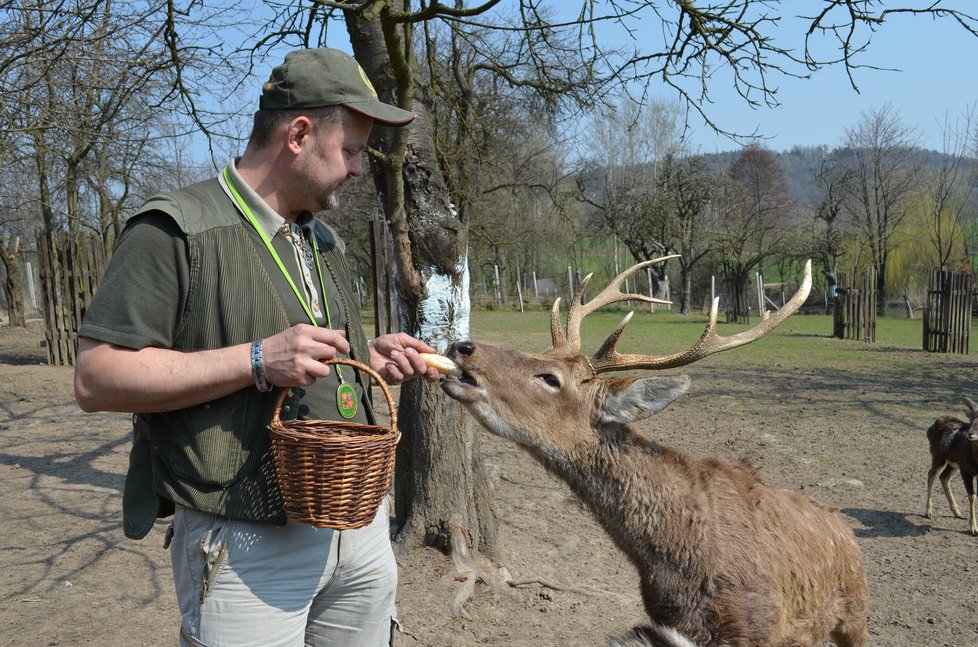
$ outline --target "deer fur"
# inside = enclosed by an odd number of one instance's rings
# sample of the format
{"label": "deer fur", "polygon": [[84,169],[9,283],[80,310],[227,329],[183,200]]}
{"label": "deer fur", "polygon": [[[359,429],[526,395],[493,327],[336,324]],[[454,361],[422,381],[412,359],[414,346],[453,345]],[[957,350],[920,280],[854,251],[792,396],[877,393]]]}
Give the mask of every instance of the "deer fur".
{"label": "deer fur", "polygon": [[815,645],[829,636],[839,647],[861,647],[867,643],[867,587],[859,545],[838,511],[798,493],[768,485],[745,462],[719,457],[694,458],[653,441],[631,424],[664,409],[689,388],[688,376],[599,378],[591,361],[572,350],[553,349],[542,354],[524,354],[473,342],[454,343],[447,354],[462,369],[462,376],[444,379],[441,387],[491,432],[518,444],[580,496],[617,546],[638,569],[642,599],[653,626],[637,628],[611,644],[665,647],[798,647]]}
{"label": "deer fur", "polygon": [[934,513],[932,495],[933,482],[939,471],[941,486],[953,515],[957,518],[964,518],[950,490],[949,481],[955,472],[960,471],[969,499],[969,521],[970,531],[973,536],[978,536],[978,521],[976,521],[976,501],[974,480],[978,474],[978,406],[969,397],[964,399],[969,412],[967,422],[951,416],[942,416],[937,418],[927,431],[927,435],[932,460],[927,479],[926,517],[932,520]]}

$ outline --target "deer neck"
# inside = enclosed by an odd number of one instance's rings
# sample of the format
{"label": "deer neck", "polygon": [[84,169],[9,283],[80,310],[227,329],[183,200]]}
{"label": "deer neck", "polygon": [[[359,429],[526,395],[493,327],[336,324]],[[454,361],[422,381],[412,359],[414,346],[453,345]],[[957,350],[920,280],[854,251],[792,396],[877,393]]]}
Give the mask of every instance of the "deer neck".
{"label": "deer neck", "polygon": [[709,535],[701,513],[706,504],[703,493],[692,486],[697,482],[688,458],[680,453],[646,439],[627,425],[606,425],[591,436],[590,441],[563,452],[534,452],[535,457],[550,471],[564,480],[585,503],[616,543],[640,568],[654,562],[661,564],[685,564],[690,576],[700,575],[701,565],[689,554],[703,546]]}

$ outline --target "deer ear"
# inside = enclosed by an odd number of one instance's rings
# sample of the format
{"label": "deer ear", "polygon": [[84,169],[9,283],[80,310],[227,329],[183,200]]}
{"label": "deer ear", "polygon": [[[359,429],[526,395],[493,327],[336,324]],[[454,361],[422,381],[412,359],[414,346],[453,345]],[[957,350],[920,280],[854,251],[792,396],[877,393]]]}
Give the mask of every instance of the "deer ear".
{"label": "deer ear", "polygon": [[601,423],[626,423],[642,419],[659,412],[684,393],[690,387],[690,378],[685,375],[665,377],[651,377],[639,379],[623,379],[611,381],[607,397],[599,417]]}

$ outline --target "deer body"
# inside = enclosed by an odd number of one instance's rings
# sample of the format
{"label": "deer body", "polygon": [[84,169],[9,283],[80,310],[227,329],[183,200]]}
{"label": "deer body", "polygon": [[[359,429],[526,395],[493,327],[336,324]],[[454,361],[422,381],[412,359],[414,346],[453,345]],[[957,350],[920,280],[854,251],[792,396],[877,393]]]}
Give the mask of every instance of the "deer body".
{"label": "deer body", "polygon": [[951,492],[949,482],[954,473],[959,470],[969,498],[969,528],[972,536],[978,536],[978,520],[976,514],[975,478],[978,474],[978,405],[968,398],[964,398],[969,411],[967,423],[951,416],[942,416],[936,419],[927,432],[932,462],[928,472],[926,509],[925,516],[930,519],[934,513],[932,498],[933,482],[939,471],[941,486],[953,515],[957,518],[964,518]]}
{"label": "deer body", "polygon": [[[650,504],[644,509],[622,510],[611,501],[587,499],[589,493],[575,488],[620,548],[639,569],[643,602],[652,621],[676,630],[703,645],[813,645],[837,629],[853,644],[858,644],[859,629],[866,616],[866,586],[861,567],[861,555],[851,531],[833,511],[801,495],[766,485],[743,463],[718,459],[693,460],[669,449],[649,448],[638,445],[626,451],[651,451],[655,459],[634,461],[636,469],[621,484],[623,497],[631,490]],[[619,461],[616,466],[625,468],[628,461]]]}
{"label": "deer body", "polygon": [[[773,328],[792,311],[741,335],[725,338],[714,335],[715,307],[709,328],[691,350],[667,357],[619,355],[613,349],[627,319],[591,359],[579,355],[580,306],[572,305],[566,338],[557,327],[556,304],[552,320],[553,348],[541,354],[525,354],[467,341],[453,345],[447,355],[459,365],[460,376],[444,380],[443,391],[460,402],[491,432],[515,442],[566,483],[585,502],[607,533],[638,569],[644,606],[656,626],[638,628],[621,644],[665,646],[786,647],[811,646],[829,636],[841,647],[860,647],[866,643],[867,586],[858,543],[838,512],[803,495],[767,485],[747,463],[723,458],[692,458],[644,437],[631,423],[661,411],[689,388],[688,376],[598,378],[600,372],[623,369],[673,367],[746,342]],[[591,302],[589,311],[620,297],[602,293]],[[791,300],[796,309],[808,292]]]}
{"label": "deer body", "polygon": [[[852,532],[835,510],[794,492],[766,485],[751,467],[740,461],[715,457],[696,459],[652,441],[621,419],[661,410],[688,388],[688,377],[656,377],[618,383],[609,392],[607,380],[582,380],[578,386],[571,377],[578,368],[558,359],[544,359],[468,342],[455,345],[448,354],[463,370],[467,379],[485,387],[474,389],[449,379],[442,387],[462,403],[491,432],[517,442],[580,497],[617,545],[638,568],[644,605],[653,622],[678,631],[697,644],[762,647],[812,645],[835,631],[839,645],[864,645],[867,589],[859,549]],[[564,388],[558,393],[536,378],[541,375],[553,376]],[[594,403],[603,403],[597,415]]]}

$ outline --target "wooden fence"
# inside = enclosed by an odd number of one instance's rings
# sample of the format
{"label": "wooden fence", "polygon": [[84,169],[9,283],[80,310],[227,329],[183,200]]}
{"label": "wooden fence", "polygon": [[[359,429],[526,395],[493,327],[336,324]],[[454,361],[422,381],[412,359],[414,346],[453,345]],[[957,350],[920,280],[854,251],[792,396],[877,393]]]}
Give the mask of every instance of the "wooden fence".
{"label": "wooden fence", "polygon": [[49,235],[42,231],[37,234],[40,281],[46,332],[46,344],[49,364],[60,365],[74,365],[77,347],[77,332],[84,313],[104,272],[105,259],[101,240],[95,236],[82,236],[76,239],[65,233]]}
{"label": "wooden fence", "polygon": [[834,312],[834,336],[841,339],[853,339],[875,343],[877,303],[876,270],[871,270],[862,274],[858,286],[845,274],[840,274]]}
{"label": "wooden fence", "polygon": [[927,294],[923,323],[923,350],[933,352],[968,354],[969,350],[974,284],[973,275],[936,270],[931,273]]}

